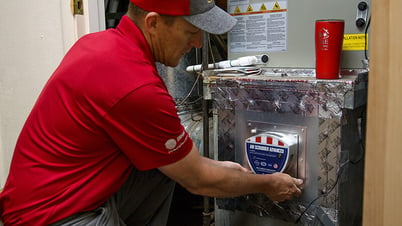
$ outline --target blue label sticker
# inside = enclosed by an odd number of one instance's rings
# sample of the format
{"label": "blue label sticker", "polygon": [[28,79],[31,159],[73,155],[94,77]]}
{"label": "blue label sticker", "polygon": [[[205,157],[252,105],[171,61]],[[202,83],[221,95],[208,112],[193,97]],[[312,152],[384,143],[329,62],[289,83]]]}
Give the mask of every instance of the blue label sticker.
{"label": "blue label sticker", "polygon": [[246,152],[249,163],[254,172],[258,174],[269,174],[277,172],[282,172],[286,166],[288,155],[288,148],[275,146],[271,145],[252,143],[246,142]]}

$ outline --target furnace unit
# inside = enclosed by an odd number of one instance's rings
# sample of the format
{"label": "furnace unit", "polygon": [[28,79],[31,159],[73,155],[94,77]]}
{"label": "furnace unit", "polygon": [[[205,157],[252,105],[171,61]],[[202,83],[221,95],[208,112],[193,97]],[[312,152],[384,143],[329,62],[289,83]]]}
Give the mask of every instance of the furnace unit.
{"label": "furnace unit", "polygon": [[[214,140],[215,159],[235,161],[250,169],[253,173],[264,174],[283,172],[304,180],[304,187],[301,197],[285,202],[273,202],[260,193],[229,199],[215,199],[215,226],[306,225],[361,225],[363,192],[365,116],[367,98],[369,29],[370,19],[370,1],[348,0],[308,0],[302,1],[274,0],[228,0],[227,11],[237,19],[238,23],[228,35],[228,51],[229,61],[243,57],[267,55],[268,60],[260,64],[239,68],[210,70],[203,72],[204,82],[204,98],[210,99],[213,104]],[[315,79],[314,26],[317,19],[340,19],[345,21],[345,26],[341,60],[341,79],[327,80]]]}
{"label": "furnace unit", "polygon": [[214,102],[214,122],[217,133],[216,146],[218,160],[234,160],[256,173],[263,174],[283,172],[304,180],[304,187],[301,197],[285,202],[272,202],[263,195],[254,194],[231,199],[216,199],[215,220],[217,226],[226,226],[293,225],[297,223],[308,225],[361,225],[363,191],[364,133],[365,109],[367,86],[367,72],[363,70],[343,70],[341,79],[333,80],[319,80],[314,78],[314,71],[304,70],[276,70],[264,69],[259,75],[240,77],[221,77],[211,72],[208,89]]}

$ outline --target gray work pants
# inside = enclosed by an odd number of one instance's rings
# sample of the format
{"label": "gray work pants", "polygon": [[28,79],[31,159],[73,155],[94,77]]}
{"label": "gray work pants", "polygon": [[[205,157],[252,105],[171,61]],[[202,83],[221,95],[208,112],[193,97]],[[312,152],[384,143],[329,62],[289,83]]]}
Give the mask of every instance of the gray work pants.
{"label": "gray work pants", "polygon": [[142,171],[134,170],[125,183],[107,202],[100,207],[92,211],[77,214],[55,223],[51,226],[138,226],[159,226],[166,225],[169,213],[175,182],[168,178],[158,170],[154,169],[149,171]]}

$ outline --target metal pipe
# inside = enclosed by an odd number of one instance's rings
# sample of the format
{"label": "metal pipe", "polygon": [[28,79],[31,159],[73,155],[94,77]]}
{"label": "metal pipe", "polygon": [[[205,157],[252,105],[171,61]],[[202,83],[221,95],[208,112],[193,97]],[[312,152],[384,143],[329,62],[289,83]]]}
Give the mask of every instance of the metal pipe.
{"label": "metal pipe", "polygon": [[[209,101],[206,99],[203,87],[203,80],[201,80],[200,85],[201,91],[203,98],[202,104],[203,120],[203,155],[208,158],[209,158],[209,106]],[[210,201],[210,197],[204,196],[203,199],[204,203],[203,208],[204,206],[203,213],[203,226],[210,226],[211,222]],[[202,61],[203,68],[207,69],[208,67],[208,58],[209,38],[209,34],[206,32],[204,32],[203,35]]]}

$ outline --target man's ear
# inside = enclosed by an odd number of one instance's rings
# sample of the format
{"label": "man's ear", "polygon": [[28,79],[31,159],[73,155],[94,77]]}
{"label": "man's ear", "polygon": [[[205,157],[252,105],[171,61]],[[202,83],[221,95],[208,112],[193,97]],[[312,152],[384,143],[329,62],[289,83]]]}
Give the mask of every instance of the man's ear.
{"label": "man's ear", "polygon": [[155,12],[151,12],[147,14],[144,19],[144,27],[145,31],[146,31],[151,34],[155,34],[156,31],[159,25],[162,21],[161,22],[161,18],[159,14]]}

